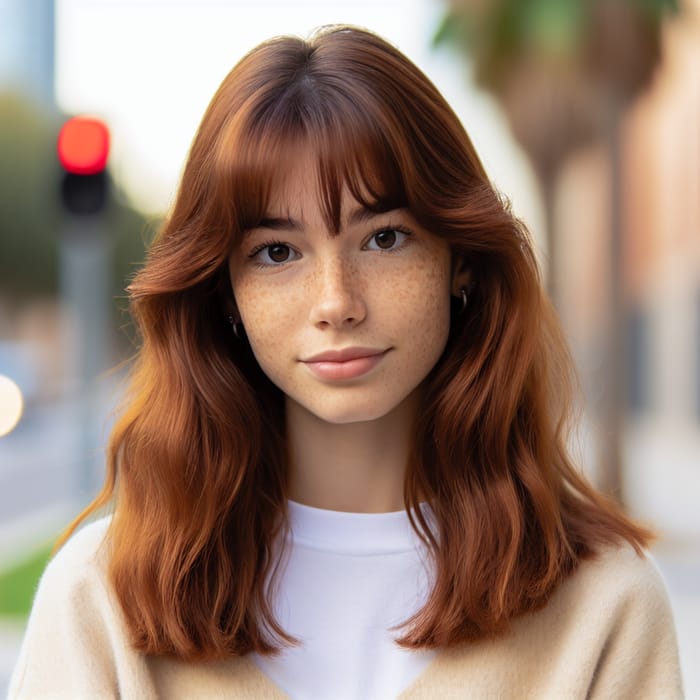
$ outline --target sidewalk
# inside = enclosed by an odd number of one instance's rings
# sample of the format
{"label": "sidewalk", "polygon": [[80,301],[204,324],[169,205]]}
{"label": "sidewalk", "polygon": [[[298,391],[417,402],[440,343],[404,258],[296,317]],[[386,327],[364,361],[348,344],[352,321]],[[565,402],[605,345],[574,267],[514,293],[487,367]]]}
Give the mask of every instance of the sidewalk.
{"label": "sidewalk", "polygon": [[678,636],[681,666],[684,678],[685,697],[689,700],[700,700],[700,543],[691,541],[682,543],[661,543],[651,551],[666,581],[672,606]]}

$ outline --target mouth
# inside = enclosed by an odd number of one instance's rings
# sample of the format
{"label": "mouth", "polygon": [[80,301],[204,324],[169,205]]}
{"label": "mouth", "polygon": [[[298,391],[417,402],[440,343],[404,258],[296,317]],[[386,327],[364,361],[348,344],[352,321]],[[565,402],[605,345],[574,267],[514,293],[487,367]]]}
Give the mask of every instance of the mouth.
{"label": "mouth", "polygon": [[303,362],[315,376],[329,380],[340,380],[357,378],[367,373],[379,364],[391,348],[383,351],[374,350],[372,354],[346,353],[340,356],[345,359],[326,359],[331,356],[337,358],[339,354],[323,353]]}
{"label": "mouth", "polygon": [[364,347],[350,347],[345,349],[329,350],[315,355],[302,361],[306,363],[325,362],[344,362],[361,358],[377,356],[383,354],[388,351],[387,349]]}

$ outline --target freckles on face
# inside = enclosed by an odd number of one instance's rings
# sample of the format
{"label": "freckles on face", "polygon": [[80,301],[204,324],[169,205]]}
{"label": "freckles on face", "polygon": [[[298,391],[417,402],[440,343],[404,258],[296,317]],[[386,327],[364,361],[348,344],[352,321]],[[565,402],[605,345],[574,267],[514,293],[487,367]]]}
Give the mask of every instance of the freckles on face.
{"label": "freckles on face", "polygon": [[[236,304],[253,352],[263,371],[289,399],[327,422],[350,422],[376,419],[392,410],[421,384],[443,352],[449,331],[450,253],[448,244],[420,228],[407,212],[380,214],[375,221],[354,225],[345,225],[338,237],[329,237],[313,187],[291,200],[271,204],[272,213],[304,221],[303,232],[257,231],[231,256],[229,268]],[[302,360],[325,351],[359,346],[388,351],[377,365],[364,375],[341,381],[318,378]],[[345,214],[359,205],[345,192],[342,209]],[[283,243],[285,248],[268,247],[258,254],[255,249],[272,241]],[[396,230],[392,226],[406,228],[407,234],[378,233]],[[261,267],[254,264],[261,259],[265,264]]]}
{"label": "freckles on face", "polygon": [[449,252],[433,245],[424,247],[421,255],[413,256],[399,275],[386,277],[381,291],[389,299],[395,299],[395,304],[384,316],[385,327],[390,328],[393,336],[401,341],[394,366],[397,378],[406,372],[415,376],[428,373],[442,354],[449,331]]}

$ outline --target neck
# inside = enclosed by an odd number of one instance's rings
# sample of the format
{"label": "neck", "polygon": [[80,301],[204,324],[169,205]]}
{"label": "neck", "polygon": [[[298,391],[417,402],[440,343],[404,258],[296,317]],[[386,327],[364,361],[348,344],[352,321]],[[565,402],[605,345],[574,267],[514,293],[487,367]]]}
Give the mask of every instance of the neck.
{"label": "neck", "polygon": [[418,405],[417,390],[385,416],[369,421],[336,424],[324,421],[293,400],[286,399],[286,428],[290,471],[289,496],[292,500],[314,507],[341,511],[374,513],[404,510],[403,492],[404,481],[411,442],[411,435]]}

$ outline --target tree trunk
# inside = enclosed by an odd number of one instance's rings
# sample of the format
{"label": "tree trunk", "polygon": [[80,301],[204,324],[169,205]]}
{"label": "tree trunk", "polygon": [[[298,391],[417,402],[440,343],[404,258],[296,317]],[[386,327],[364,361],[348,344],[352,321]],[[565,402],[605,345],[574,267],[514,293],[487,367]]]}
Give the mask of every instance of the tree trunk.
{"label": "tree trunk", "polygon": [[610,165],[609,244],[608,255],[608,287],[609,293],[606,323],[606,354],[604,362],[604,376],[601,442],[601,488],[616,498],[620,503],[624,503],[623,446],[625,420],[626,393],[625,336],[625,304],[623,251],[622,240],[622,159],[620,135],[622,108],[618,100],[611,96],[608,101],[607,127],[605,135]]}
{"label": "tree trunk", "polygon": [[540,173],[540,184],[544,211],[545,239],[547,249],[545,263],[546,286],[549,297],[557,311],[561,312],[559,295],[558,264],[558,251],[556,229],[556,179],[553,174]]}

